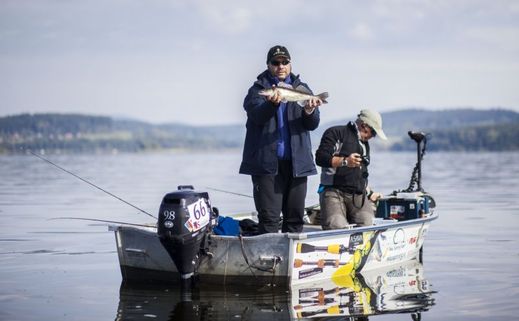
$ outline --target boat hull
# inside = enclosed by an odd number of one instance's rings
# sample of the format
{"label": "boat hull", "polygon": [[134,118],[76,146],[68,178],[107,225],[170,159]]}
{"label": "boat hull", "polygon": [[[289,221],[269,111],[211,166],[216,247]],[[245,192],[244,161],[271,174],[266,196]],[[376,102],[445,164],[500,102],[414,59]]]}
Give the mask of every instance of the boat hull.
{"label": "boat hull", "polygon": [[[438,217],[432,214],[427,217],[402,222],[383,220],[377,220],[377,226],[325,231],[315,231],[300,233],[274,233],[248,237],[210,235],[206,255],[201,256],[196,276],[200,281],[221,284],[237,284],[242,285],[271,283],[281,286],[324,280],[332,280],[340,284],[342,276],[383,268],[418,258],[431,221]],[[111,226],[115,233],[118,253],[122,276],[125,281],[156,282],[178,283],[180,277],[175,265],[160,241],[154,229],[123,226]]]}

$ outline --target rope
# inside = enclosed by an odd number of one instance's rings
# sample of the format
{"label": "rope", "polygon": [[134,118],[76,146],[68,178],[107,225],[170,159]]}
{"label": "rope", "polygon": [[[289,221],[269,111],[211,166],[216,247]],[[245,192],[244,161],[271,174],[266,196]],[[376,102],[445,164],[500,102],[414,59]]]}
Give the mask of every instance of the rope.
{"label": "rope", "polygon": [[275,274],[275,271],[280,261],[281,261],[279,257],[275,257],[274,260],[273,266],[271,268],[267,268],[259,267],[250,263],[248,258],[245,252],[244,244],[242,235],[240,233],[239,237],[242,254],[245,260],[245,261],[251,272],[254,277],[257,278],[253,270],[253,268],[260,271],[265,272],[269,272]]}

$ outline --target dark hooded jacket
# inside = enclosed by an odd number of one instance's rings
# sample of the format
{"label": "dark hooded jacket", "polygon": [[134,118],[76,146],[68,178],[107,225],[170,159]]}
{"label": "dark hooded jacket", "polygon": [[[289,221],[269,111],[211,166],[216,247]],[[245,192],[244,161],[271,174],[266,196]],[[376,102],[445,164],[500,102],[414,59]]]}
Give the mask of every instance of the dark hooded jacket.
{"label": "dark hooded jacket", "polygon": [[[277,123],[277,106],[268,101],[264,96],[259,95],[259,91],[271,87],[268,69],[259,75],[244,100],[244,108],[247,113],[246,134],[240,171],[241,174],[256,175],[277,175],[278,169],[277,142],[279,138],[279,133]],[[317,107],[312,114],[307,115],[302,107],[295,102],[287,102],[287,113],[290,132],[290,145],[292,153],[293,177],[300,177],[317,174],[314,162],[309,131],[316,129],[320,121],[319,109]],[[301,82],[298,76],[291,74],[294,88],[302,85],[310,90],[306,84]]]}
{"label": "dark hooded jacket", "polygon": [[[349,122],[347,125],[335,126],[327,129],[322,136],[320,144],[316,152],[316,164],[322,167],[321,178],[321,184],[325,187],[332,186],[343,190],[349,193],[361,194],[366,190],[368,175],[368,167],[370,160],[370,147],[368,142],[363,143],[365,150],[361,146],[356,126],[353,122]],[[331,164],[333,156],[342,156],[346,157],[353,153],[359,153],[364,159],[362,166],[354,168],[344,167],[332,168]]]}

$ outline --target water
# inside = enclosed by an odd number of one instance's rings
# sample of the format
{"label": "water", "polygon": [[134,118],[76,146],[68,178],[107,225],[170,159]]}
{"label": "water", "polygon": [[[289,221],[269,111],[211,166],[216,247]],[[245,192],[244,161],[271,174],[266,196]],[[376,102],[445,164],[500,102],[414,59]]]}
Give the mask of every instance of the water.
{"label": "water", "polygon": [[[172,288],[134,288],[122,286],[113,233],[107,231],[106,225],[74,220],[49,220],[58,217],[88,217],[138,223],[152,222],[150,217],[32,156],[1,156],[0,165],[0,320],[287,320],[291,318],[288,308],[292,299],[285,290],[277,289],[211,289],[195,293],[186,300]],[[428,153],[423,164],[423,187],[435,197],[440,218],[432,223],[426,239],[423,272],[435,293],[435,305],[421,315],[421,320],[514,320],[519,313],[519,197],[519,153]],[[82,155],[48,156],[51,160],[152,214],[156,214],[163,195],[182,184],[191,184],[200,189],[210,187],[251,195],[250,177],[236,174],[240,160],[240,152],[185,153],[158,154]],[[407,187],[416,155],[412,153],[380,153],[373,151],[370,181],[375,190],[386,193]],[[213,205],[219,207],[221,215],[252,211],[254,202],[249,198],[209,190]],[[370,320],[411,320],[411,314],[387,314],[370,316]],[[318,176],[310,178],[307,206],[317,202],[316,188]]]}

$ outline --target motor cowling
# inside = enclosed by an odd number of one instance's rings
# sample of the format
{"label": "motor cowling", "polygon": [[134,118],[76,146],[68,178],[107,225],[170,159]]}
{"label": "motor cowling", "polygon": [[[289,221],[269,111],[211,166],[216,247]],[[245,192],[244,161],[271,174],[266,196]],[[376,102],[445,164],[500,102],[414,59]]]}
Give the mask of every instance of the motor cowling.
{"label": "motor cowling", "polygon": [[177,191],[169,193],[164,196],[159,210],[157,232],[160,240],[172,259],[182,279],[189,279],[194,273],[199,259],[199,255],[202,243],[214,225],[215,219],[215,213],[212,211],[208,193],[195,191],[192,186],[179,186]]}

